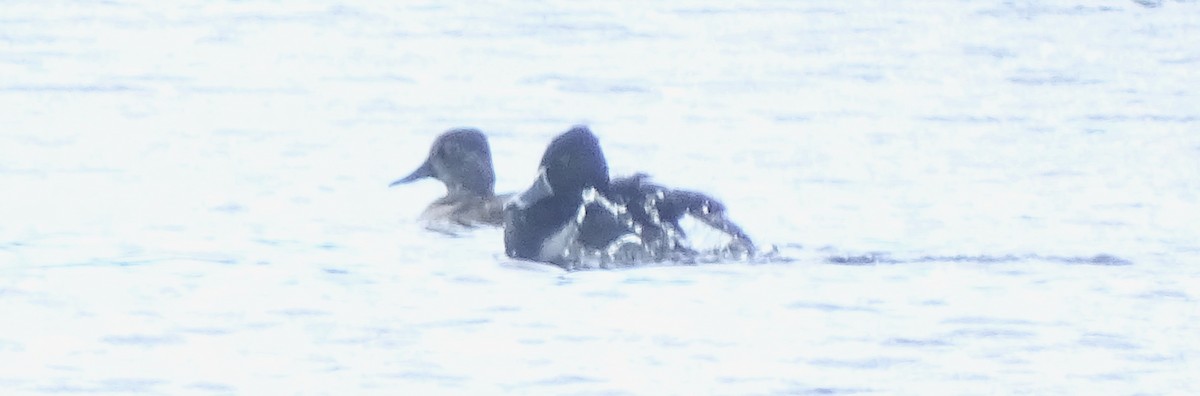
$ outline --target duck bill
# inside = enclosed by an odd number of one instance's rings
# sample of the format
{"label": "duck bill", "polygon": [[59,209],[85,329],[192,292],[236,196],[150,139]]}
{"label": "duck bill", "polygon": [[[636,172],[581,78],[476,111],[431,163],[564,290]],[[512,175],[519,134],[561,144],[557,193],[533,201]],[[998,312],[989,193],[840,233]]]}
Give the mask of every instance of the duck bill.
{"label": "duck bill", "polygon": [[402,184],[406,184],[421,179],[434,176],[433,168],[431,162],[427,160],[427,161],[409,175],[405,177],[392,182],[388,185],[390,187]]}
{"label": "duck bill", "polygon": [[529,189],[514,197],[512,201],[513,205],[520,209],[524,209],[529,207],[542,200],[554,195],[553,190],[547,179],[546,174],[543,168],[537,178]]}

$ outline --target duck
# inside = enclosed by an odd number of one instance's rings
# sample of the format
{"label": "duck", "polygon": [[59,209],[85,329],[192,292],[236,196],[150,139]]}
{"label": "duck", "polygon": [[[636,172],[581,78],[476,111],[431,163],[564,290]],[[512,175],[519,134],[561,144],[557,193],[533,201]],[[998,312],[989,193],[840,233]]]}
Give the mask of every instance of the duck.
{"label": "duck", "polygon": [[487,137],[477,128],[453,128],[442,133],[435,139],[424,162],[408,175],[390,183],[389,188],[428,178],[433,178],[443,183],[446,189],[446,195],[430,203],[420,216],[428,229],[453,234],[459,230],[487,226],[501,226],[503,222],[503,206],[512,194],[496,195],[494,191],[495,177],[490,147]]}
{"label": "duck", "polygon": [[680,221],[687,216],[696,217],[700,222],[729,236],[731,241],[717,252],[732,258],[754,255],[754,245],[745,232],[728,218],[723,203],[706,194],[687,190],[672,189],[649,181],[649,176],[643,173],[610,180],[607,163],[597,137],[586,126],[578,125],[552,139],[542,157],[534,181],[528,189],[513,196],[504,206],[504,242],[506,255],[512,258],[551,263],[569,270],[625,266],[648,262],[665,262],[695,263],[706,255],[690,246]]}

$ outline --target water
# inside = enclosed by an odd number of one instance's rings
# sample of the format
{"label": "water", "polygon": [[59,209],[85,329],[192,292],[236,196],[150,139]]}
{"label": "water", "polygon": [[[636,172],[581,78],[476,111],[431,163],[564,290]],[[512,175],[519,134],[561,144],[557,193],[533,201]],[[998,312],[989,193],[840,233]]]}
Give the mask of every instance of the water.
{"label": "water", "polygon": [[[0,386],[7,393],[314,394],[977,394],[1192,394],[1200,392],[1200,268],[1200,106],[1200,4],[1190,1],[1023,2],[728,2],[672,1],[638,5],[550,1],[475,4],[338,2],[6,2],[0,6],[0,309]],[[663,184],[712,193],[760,244],[775,244],[794,262],[642,268],[568,273],[503,257],[499,229],[453,238],[422,230],[416,215],[443,191],[434,181],[390,189],[385,185],[418,165],[436,134],[455,126],[478,126],[490,135],[501,193],[527,187],[548,139],[575,123],[588,123],[600,137],[615,175],[646,171]]]}

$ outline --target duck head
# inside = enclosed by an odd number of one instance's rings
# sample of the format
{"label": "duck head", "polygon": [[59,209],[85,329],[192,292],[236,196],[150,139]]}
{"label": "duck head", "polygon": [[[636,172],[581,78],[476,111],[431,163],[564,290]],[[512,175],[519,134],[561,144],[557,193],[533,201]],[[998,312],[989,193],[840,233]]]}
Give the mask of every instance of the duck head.
{"label": "duck head", "polygon": [[409,175],[393,182],[388,186],[393,186],[410,183],[425,178],[433,178],[442,182],[447,187],[447,196],[469,195],[483,197],[493,197],[495,178],[489,144],[485,135],[477,129],[469,128],[457,128],[443,133],[435,140],[425,161]]}

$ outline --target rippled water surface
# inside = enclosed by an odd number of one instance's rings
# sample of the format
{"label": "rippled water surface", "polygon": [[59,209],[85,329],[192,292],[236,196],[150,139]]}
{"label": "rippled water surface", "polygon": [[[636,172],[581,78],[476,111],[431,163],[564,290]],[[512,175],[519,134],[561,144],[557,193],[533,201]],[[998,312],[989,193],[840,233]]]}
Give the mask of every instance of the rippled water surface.
{"label": "rippled water surface", "polygon": [[[1174,0],[1076,2],[966,1],[887,2],[669,1],[635,4],[551,0],[522,2],[249,2],[8,1],[0,5],[0,297],[0,387],[7,394],[103,393],[202,394],[1200,394],[1200,65],[1200,3]],[[527,187],[548,139],[580,122],[599,134],[614,175],[648,172],[660,183],[712,193],[760,244],[775,244],[790,261],[764,264],[729,263],[575,272],[504,258],[500,230],[482,229],[457,237],[424,231],[416,216],[444,190],[432,181],[388,189],[387,184],[418,166],[438,132],[473,125],[490,135],[501,193]]]}

